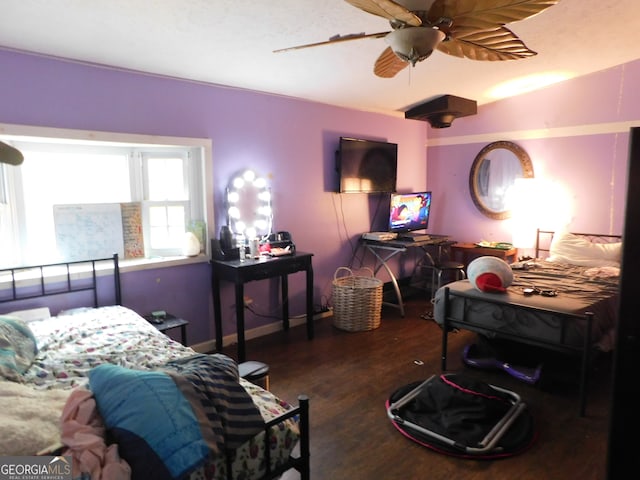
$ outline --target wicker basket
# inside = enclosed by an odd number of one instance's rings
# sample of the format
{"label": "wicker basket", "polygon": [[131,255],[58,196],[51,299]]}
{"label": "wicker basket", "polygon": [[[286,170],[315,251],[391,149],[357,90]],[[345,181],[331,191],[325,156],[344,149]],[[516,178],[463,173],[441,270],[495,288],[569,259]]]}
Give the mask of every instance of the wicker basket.
{"label": "wicker basket", "polygon": [[[352,332],[371,330],[380,327],[383,291],[383,284],[381,280],[375,278],[373,271],[368,268],[364,269],[370,271],[371,276],[364,276],[354,275],[353,271],[346,267],[339,267],[334,274],[333,289],[332,295],[333,299],[333,325],[340,329]],[[347,276],[337,277],[342,270],[348,272]]]}

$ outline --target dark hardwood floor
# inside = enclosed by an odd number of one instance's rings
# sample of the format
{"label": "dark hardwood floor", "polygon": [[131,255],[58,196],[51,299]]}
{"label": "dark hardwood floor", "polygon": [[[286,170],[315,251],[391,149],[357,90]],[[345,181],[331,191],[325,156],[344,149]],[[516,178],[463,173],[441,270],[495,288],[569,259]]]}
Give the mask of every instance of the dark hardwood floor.
{"label": "dark hardwood floor", "polygon": [[[406,314],[403,319],[395,308],[383,307],[382,326],[372,331],[349,333],[335,328],[330,317],[316,323],[316,339],[306,340],[304,326],[252,340],[247,343],[247,358],[267,362],[270,367],[270,389],[285,400],[295,402],[299,393],[310,397],[311,449],[311,478],[319,480],[358,479],[395,480],[424,479],[515,480],[605,479],[610,383],[610,358],[602,357],[594,363],[591,373],[586,417],[579,417],[577,385],[546,381],[544,387],[527,385],[500,371],[491,372],[465,367],[461,359],[462,347],[476,338],[469,332],[458,332],[449,336],[449,371],[459,372],[514,391],[524,399],[533,417],[538,439],[530,449],[514,457],[498,460],[460,459],[436,453],[407,439],[396,430],[386,416],[385,402],[398,387],[440,373],[441,331],[435,322],[419,317],[430,307],[427,301],[414,298],[408,301]],[[223,352],[235,358],[235,346],[228,346]],[[287,474],[286,480],[299,477]]]}

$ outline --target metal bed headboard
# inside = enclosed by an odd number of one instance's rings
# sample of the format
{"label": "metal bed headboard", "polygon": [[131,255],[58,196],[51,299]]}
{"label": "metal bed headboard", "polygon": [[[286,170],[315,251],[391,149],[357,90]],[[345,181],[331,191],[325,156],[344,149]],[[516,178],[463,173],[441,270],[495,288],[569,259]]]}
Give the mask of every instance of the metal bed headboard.
{"label": "metal bed headboard", "polygon": [[[555,232],[553,231],[537,229],[535,252],[535,258],[541,258],[539,253],[544,253],[549,254],[552,240]],[[620,242],[623,236],[619,235],[599,234],[585,233],[580,233],[570,232],[574,235],[587,238],[590,241],[596,243],[611,243]]]}
{"label": "metal bed headboard", "polygon": [[93,299],[94,307],[98,307],[98,290],[97,277],[98,265],[109,261],[113,266],[115,304],[120,305],[122,301],[119,262],[119,256],[116,252],[112,257],[87,260],[64,262],[41,265],[0,269],[0,303],[20,301],[42,297],[89,291],[93,293]]}

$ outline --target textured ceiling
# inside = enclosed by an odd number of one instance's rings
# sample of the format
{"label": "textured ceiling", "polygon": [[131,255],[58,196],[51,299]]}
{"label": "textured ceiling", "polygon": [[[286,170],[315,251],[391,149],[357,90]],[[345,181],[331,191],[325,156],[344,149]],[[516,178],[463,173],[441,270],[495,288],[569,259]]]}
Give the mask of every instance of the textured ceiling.
{"label": "textured ceiling", "polygon": [[364,39],[274,54],[275,49],[327,40],[335,34],[372,33],[390,30],[387,21],[358,9],[342,0],[286,0],[270,1],[214,0],[0,0],[0,47],[8,48],[164,75],[282,95],[352,108],[400,115],[410,107],[443,94],[449,94],[471,99],[483,104],[508,95],[493,96],[492,90],[496,85],[538,74],[557,74],[569,79],[640,58],[640,0],[563,0],[536,16],[507,25],[537,56],[521,60],[504,62],[482,62],[452,57],[436,51],[430,58],[402,71],[393,79],[378,78],[373,73],[374,62],[387,45],[383,39]]}

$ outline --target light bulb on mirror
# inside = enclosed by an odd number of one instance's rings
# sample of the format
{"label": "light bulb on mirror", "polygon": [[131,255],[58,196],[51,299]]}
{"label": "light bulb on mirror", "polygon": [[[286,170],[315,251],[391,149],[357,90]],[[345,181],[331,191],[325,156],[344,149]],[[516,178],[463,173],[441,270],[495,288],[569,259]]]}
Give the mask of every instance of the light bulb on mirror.
{"label": "light bulb on mirror", "polygon": [[241,189],[244,187],[245,181],[242,177],[236,177],[232,182],[233,187],[237,190]]}
{"label": "light bulb on mirror", "polygon": [[238,203],[240,197],[238,192],[234,190],[235,191],[229,191],[227,197],[227,201],[230,203]]}
{"label": "light bulb on mirror", "polygon": [[235,219],[239,219],[240,217],[240,211],[237,207],[233,206],[228,209],[228,213],[229,217]]}

